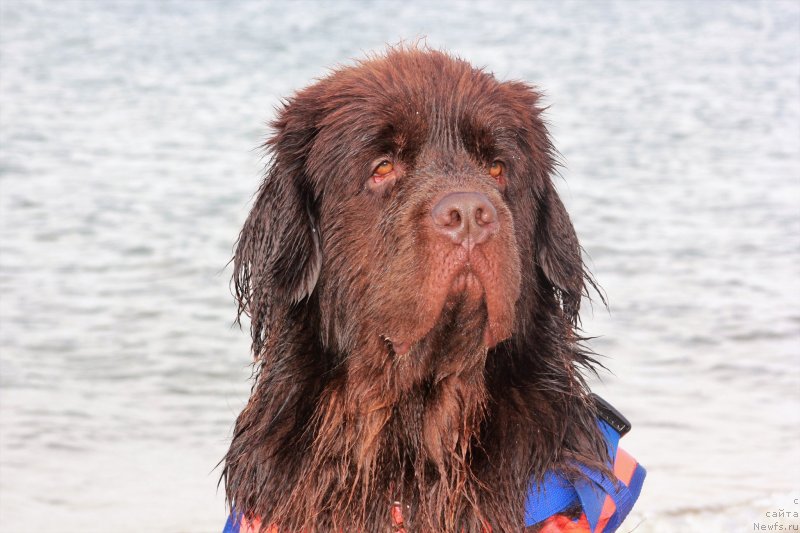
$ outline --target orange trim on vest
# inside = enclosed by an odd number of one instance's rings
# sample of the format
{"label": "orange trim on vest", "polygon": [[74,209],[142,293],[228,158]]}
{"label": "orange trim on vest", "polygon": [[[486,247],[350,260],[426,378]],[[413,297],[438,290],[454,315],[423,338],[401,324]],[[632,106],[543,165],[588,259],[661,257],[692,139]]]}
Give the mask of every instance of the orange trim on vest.
{"label": "orange trim on vest", "polygon": [[627,453],[624,449],[618,448],[614,464],[614,473],[618,479],[627,485],[629,485],[638,464],[634,458]]}

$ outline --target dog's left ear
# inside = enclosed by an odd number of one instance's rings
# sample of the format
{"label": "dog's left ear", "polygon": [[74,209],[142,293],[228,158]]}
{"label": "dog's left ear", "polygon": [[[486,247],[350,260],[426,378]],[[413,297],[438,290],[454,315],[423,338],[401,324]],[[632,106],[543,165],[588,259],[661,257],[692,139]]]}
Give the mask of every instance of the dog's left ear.
{"label": "dog's left ear", "polygon": [[565,314],[572,323],[576,322],[585,285],[584,279],[585,274],[579,242],[570,218],[551,181],[546,179],[545,190],[540,205],[535,243],[537,263],[546,277],[554,286],[560,296]]}

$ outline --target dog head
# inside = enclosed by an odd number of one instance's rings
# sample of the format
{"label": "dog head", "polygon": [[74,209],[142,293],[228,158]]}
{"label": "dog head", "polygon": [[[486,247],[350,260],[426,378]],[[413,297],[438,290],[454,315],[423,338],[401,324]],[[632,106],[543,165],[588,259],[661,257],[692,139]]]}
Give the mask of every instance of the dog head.
{"label": "dog head", "polygon": [[576,365],[590,361],[576,344],[575,327],[585,276],[576,234],[553,185],[554,151],[541,115],[538,92],[522,82],[500,82],[490,74],[438,51],[395,49],[385,54],[336,71],[287,100],[279,111],[268,146],[272,159],[235,251],[234,278],[240,313],[249,314],[258,375],[250,401],[240,416],[225,468],[227,492],[240,508],[289,530],[374,530],[388,520],[386,499],[415,502],[407,518],[421,530],[479,530],[488,522],[497,530],[512,530],[522,519],[521,496],[531,480],[570,457],[588,461],[604,456],[604,447]]}
{"label": "dog head", "polygon": [[312,301],[319,309],[319,338],[328,351],[346,355],[363,345],[381,346],[395,355],[412,357],[424,347],[442,343],[455,331],[487,349],[531,327],[543,298],[521,292],[523,287],[560,298],[564,319],[574,323],[585,283],[579,247],[572,224],[551,182],[554,164],[553,148],[541,117],[538,92],[521,82],[500,82],[489,74],[439,52],[399,50],[335,72],[286,101],[273,125],[276,132],[267,144],[272,153],[271,166],[240,237],[235,258],[235,282],[241,310],[251,315],[257,353],[277,312]]}

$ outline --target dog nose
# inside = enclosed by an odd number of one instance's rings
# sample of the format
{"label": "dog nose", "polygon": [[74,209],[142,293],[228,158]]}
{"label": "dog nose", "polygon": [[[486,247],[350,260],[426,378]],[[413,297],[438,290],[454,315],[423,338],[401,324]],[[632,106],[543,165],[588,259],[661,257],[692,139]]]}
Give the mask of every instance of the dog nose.
{"label": "dog nose", "polygon": [[456,192],[447,194],[432,208],[431,213],[434,223],[434,228],[441,234],[451,239],[453,243],[465,246],[468,250],[479,244],[483,243],[497,231],[497,213],[493,205],[485,195],[478,192]]}

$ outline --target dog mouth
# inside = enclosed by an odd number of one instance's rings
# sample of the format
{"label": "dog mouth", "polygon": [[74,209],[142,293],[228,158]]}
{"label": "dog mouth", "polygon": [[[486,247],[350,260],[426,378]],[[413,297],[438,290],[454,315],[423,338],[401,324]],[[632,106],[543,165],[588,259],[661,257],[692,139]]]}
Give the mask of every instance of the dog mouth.
{"label": "dog mouth", "polygon": [[464,269],[456,272],[451,281],[448,293],[448,297],[444,304],[452,303],[454,298],[463,294],[467,300],[472,302],[479,301],[486,296],[482,281],[468,264]]}
{"label": "dog mouth", "polygon": [[[447,298],[437,319],[430,329],[409,341],[380,335],[391,355],[398,357],[412,356],[412,361],[417,361],[419,357],[425,359],[441,357],[448,353],[473,354],[477,348],[490,348],[497,343],[492,342],[488,327],[487,311],[485,299],[475,297],[473,293],[463,291],[454,293]],[[478,282],[473,281],[474,286],[479,286]]]}
{"label": "dog mouth", "polygon": [[[487,307],[487,292],[485,278],[491,281],[491,277],[481,272],[468,262],[464,262],[456,268],[451,269],[451,272],[430,295],[422,295],[427,299],[430,318],[423,327],[406,336],[380,335],[388,347],[398,356],[406,355],[416,346],[433,333],[445,318],[454,314],[474,316],[478,309]],[[455,331],[455,334],[466,335],[475,332],[483,332],[482,342],[488,347],[494,346],[500,339],[495,340],[491,333],[487,316],[485,312],[481,324],[470,319],[470,327],[463,331]]]}

